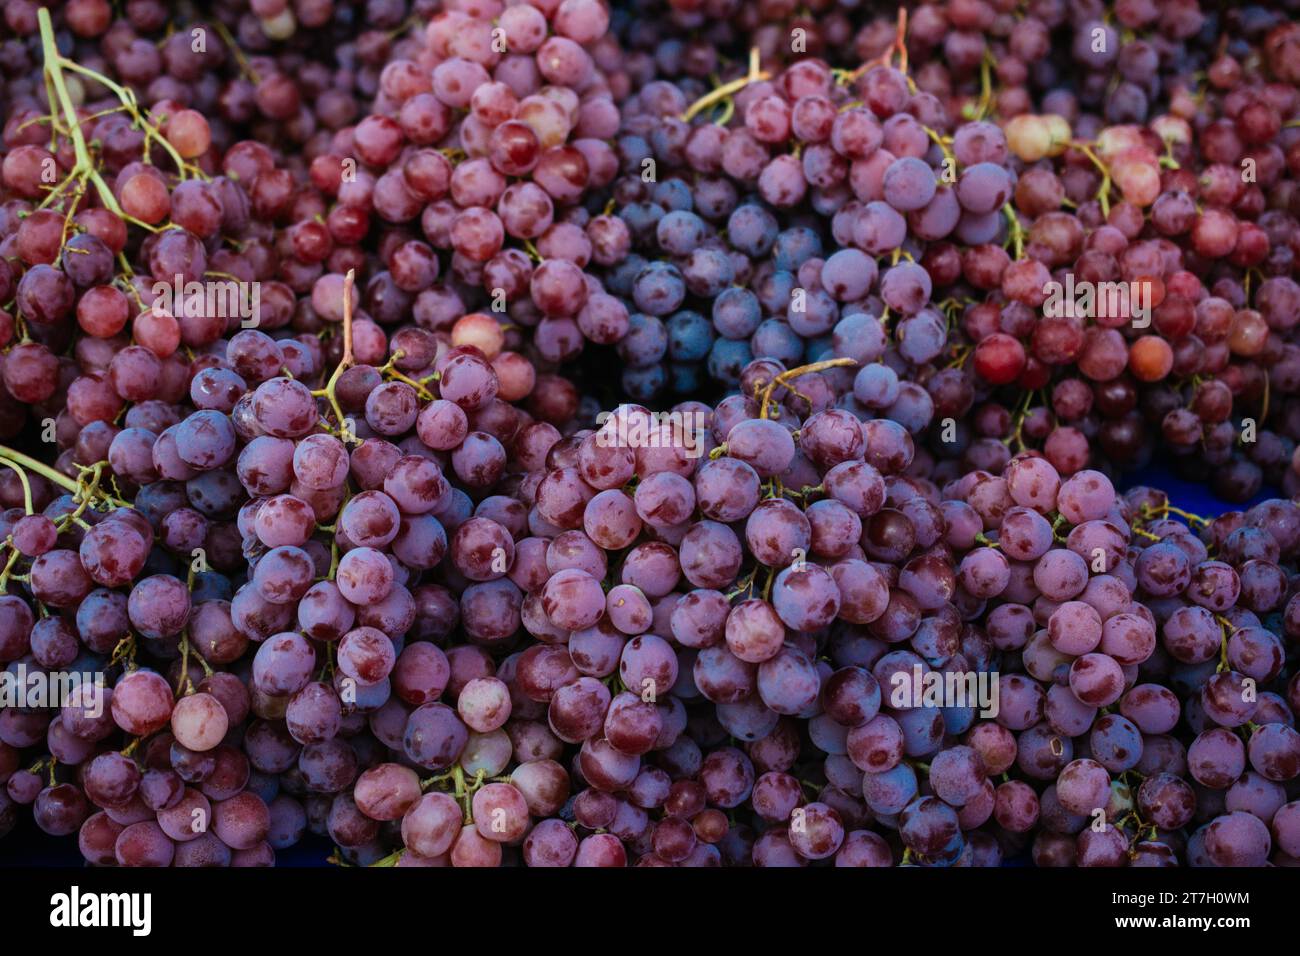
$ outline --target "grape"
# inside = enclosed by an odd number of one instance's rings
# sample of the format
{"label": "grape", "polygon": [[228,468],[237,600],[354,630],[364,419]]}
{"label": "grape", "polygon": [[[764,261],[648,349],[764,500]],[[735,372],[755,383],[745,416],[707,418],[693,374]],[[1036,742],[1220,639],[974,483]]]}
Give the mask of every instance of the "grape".
{"label": "grape", "polygon": [[1252,734],[1247,747],[1251,766],[1269,780],[1278,781],[1289,780],[1300,774],[1300,763],[1296,762],[1300,754],[1300,737],[1292,728],[1282,724],[1265,724]]}
{"label": "grape", "polygon": [[353,604],[372,604],[384,599],[392,589],[394,572],[392,566],[381,552],[367,547],[359,547],[343,556],[338,565],[336,583],[342,596]]}
{"label": "grape", "polygon": [[1247,813],[1233,812],[1217,818],[1210,823],[1205,831],[1205,850],[1210,859],[1218,866],[1237,866],[1262,865],[1268,854],[1272,843],[1267,827],[1257,818]]}
{"label": "grape", "polygon": [[[884,198],[891,206],[901,211],[917,210],[927,205],[935,193],[936,183],[932,172],[924,162],[911,157],[902,157],[893,161],[885,171],[882,183]],[[958,198],[964,196],[959,185]],[[967,208],[972,208],[968,202],[963,202]]]}
{"label": "grape", "polygon": [[389,636],[374,628],[362,626],[345,634],[339,643],[337,653],[339,670],[362,684],[375,684],[388,677],[395,663],[396,654]]}
{"label": "grape", "polygon": [[133,580],[143,568],[148,555],[148,544],[134,528],[123,522],[105,522],[87,532],[81,543],[79,551],[82,565],[91,578],[98,584],[110,587],[120,586]]}
{"label": "grape", "polygon": [[1163,829],[1177,829],[1189,822],[1195,809],[1196,799],[1191,787],[1179,778],[1169,774],[1160,774],[1144,781],[1138,792],[1138,804],[1146,816]]}
{"label": "grape", "polygon": [[250,849],[260,843],[266,836],[270,825],[269,812],[264,802],[254,794],[246,791],[228,799],[214,803],[213,808],[212,825],[214,834],[227,845],[236,850]]}
{"label": "grape", "polygon": [[965,168],[959,177],[956,189],[958,199],[964,209],[977,215],[991,212],[1002,207],[1010,197],[1012,190],[1011,177],[1003,167],[991,162],[984,161],[975,163]]}
{"label": "grape", "polygon": [[1082,759],[1069,762],[1061,771],[1056,783],[1056,793],[1063,807],[1071,812],[1085,816],[1090,815],[1097,807],[1104,807],[1109,795],[1110,779],[1104,767],[1092,760]]}
{"label": "grape", "polygon": [[1040,557],[1034,566],[1033,575],[1034,585],[1048,598],[1059,601],[1065,601],[1080,594],[1085,586],[1088,578],[1088,567],[1082,558],[1069,550],[1052,550]]}
{"label": "grape", "polygon": [[310,556],[301,548],[290,546],[281,546],[268,551],[258,562],[254,569],[252,583],[265,601],[274,604],[291,604],[301,599],[311,585],[314,574],[314,568]]}
{"label": "grape", "polygon": [[338,732],[342,718],[342,706],[338,696],[329,685],[312,681],[292,697],[285,710],[285,719],[290,732],[295,739],[304,744],[317,743],[332,739]]}
{"label": "grape", "polygon": [[1295,826],[1296,822],[1296,804],[1292,802],[1280,808],[1274,815],[1271,830],[1275,845],[1282,851],[1291,856],[1295,856],[1296,842]]}
{"label": "grape", "polygon": [[455,761],[467,742],[468,732],[453,710],[439,703],[427,703],[417,708],[409,716],[403,738],[403,747],[409,759],[423,767],[436,770],[443,769]]}
{"label": "grape", "polygon": [[1168,689],[1156,684],[1139,684],[1126,693],[1120,703],[1120,712],[1144,733],[1167,733],[1176,725],[1179,715],[1179,705],[1177,697]]}
{"label": "grape", "polygon": [[932,858],[937,861],[950,858],[959,847],[961,836],[955,811],[934,797],[924,797],[913,801],[905,807],[900,815],[900,836],[907,847],[925,858]]}
{"label": "grape", "polygon": [[176,703],[171,715],[171,727],[177,741],[192,750],[203,751],[213,749],[224,737],[229,725],[229,718],[224,708],[216,698],[205,692],[184,697]]}
{"label": "grape", "polygon": [[264,693],[279,696],[296,693],[306,685],[310,678],[315,665],[315,652],[307,641],[299,635],[287,632],[271,638],[260,645],[254,660],[254,682],[256,687]]}
{"label": "grape", "polygon": [[1249,720],[1259,704],[1246,689],[1245,678],[1236,672],[1226,671],[1212,676],[1201,689],[1200,700],[1208,716],[1217,723],[1227,727],[1238,726]]}
{"label": "grape", "polygon": [[982,787],[984,771],[977,752],[968,747],[957,747],[937,754],[931,765],[931,784],[945,801],[959,807],[973,799]]}
{"label": "grape", "polygon": [[139,867],[143,866],[164,867],[171,864],[176,848],[175,844],[167,836],[157,824],[151,821],[132,823],[120,832],[114,845],[114,853],[116,861],[119,865],[127,867]]}
{"label": "grape", "polygon": [[773,606],[782,621],[796,630],[814,630],[830,623],[840,611],[840,591],[837,583],[830,573],[818,566],[806,565],[786,567],[776,575],[773,588]]}
{"label": "grape", "polygon": [[1246,767],[1246,751],[1238,738],[1225,728],[1215,727],[1202,732],[1192,743],[1188,749],[1187,760],[1191,774],[1202,785],[1216,789],[1224,789],[1239,777]]}
{"label": "grape", "polygon": [[136,794],[143,776],[133,762],[119,754],[109,753],[97,756],[88,763],[86,769],[85,788],[88,797],[98,804],[106,806],[120,806],[129,802]]}
{"label": "grape", "polygon": [[173,705],[171,689],[160,675],[152,671],[140,670],[131,673],[116,684],[112,697],[112,713],[114,722],[125,731],[137,736],[144,736],[163,726],[171,716]]}

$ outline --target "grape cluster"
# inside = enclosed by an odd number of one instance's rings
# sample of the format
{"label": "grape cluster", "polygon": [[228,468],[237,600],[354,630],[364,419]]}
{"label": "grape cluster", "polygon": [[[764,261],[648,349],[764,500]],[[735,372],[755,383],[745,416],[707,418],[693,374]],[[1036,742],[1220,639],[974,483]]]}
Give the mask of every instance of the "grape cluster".
{"label": "grape cluster", "polygon": [[[707,93],[691,104],[697,72],[712,63],[687,42],[664,53],[672,23],[635,22],[625,38],[654,45],[655,62],[675,83],[647,82],[629,102],[619,148],[630,168],[614,187],[636,241],[630,259],[608,282],[634,302],[633,331],[620,348],[627,391],[645,400],[665,390],[691,394],[701,380],[700,355],[710,378],[731,385],[752,355],[794,363],[852,354],[842,340],[868,337],[855,356],[889,365],[900,379],[924,383],[957,436],[932,426],[927,435],[940,457],[962,457],[979,438],[1030,440],[1065,473],[1089,465],[1112,472],[1148,462],[1157,449],[1228,499],[1242,502],[1287,479],[1295,436],[1286,424],[1294,377],[1293,317],[1300,311],[1300,288],[1291,276],[1296,249],[1295,190],[1295,81],[1281,54],[1296,43],[1294,25],[1260,12],[1249,31],[1265,38],[1264,69],[1242,70],[1247,44],[1229,53],[1207,41],[1209,17],[1194,6],[1131,5],[1115,12],[1125,29],[1157,31],[1124,40],[1092,10],[1042,2],[1023,20],[1011,21],[991,4],[922,5],[904,22],[912,58],[891,59],[899,41],[874,26],[858,35],[865,63],[849,71],[814,58],[740,75],[723,107]],[[1049,286],[1073,288],[1122,282],[1126,297],[1064,310]],[[1049,31],[1069,24],[1065,61],[1079,73],[1074,87],[1064,88]],[[785,58],[766,32],[754,38],[766,62]],[[670,176],[647,184],[636,173],[649,160]],[[979,71],[982,90],[977,99],[954,81]],[[1191,70],[1198,63],[1213,78],[1193,96]],[[719,125],[691,117],[700,103],[720,112]]]}
{"label": "grape cluster", "polygon": [[[200,21],[155,0],[10,0],[0,43],[0,677],[58,694],[0,701],[0,837],[27,817],[98,866],[262,866],[305,839],[333,844],[332,863],[372,866],[992,866],[1027,857],[1040,866],[1293,866],[1300,858],[1299,504],[1300,480],[1300,27],[1279,9],[1140,0],[941,0],[883,16],[842,3],[556,0],[222,0]],[[1202,518],[1124,475],[1158,457],[1245,509]]]}

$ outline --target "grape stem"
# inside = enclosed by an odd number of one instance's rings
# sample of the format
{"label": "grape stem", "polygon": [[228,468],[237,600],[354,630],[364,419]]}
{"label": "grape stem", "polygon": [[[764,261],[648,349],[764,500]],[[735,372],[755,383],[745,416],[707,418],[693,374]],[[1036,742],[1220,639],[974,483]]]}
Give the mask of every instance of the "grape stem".
{"label": "grape stem", "polygon": [[417,381],[396,370],[392,365],[406,354],[403,349],[396,349],[386,364],[377,369],[381,376],[386,376],[394,380],[403,382],[414,388],[419,396],[427,400],[433,400],[434,396],[425,386],[424,381]]}
{"label": "grape stem", "polygon": [[345,276],[343,290],[343,353],[324,389],[313,391],[313,396],[326,398],[334,413],[344,441],[357,440],[344,425],[345,418],[337,397],[336,390],[338,381],[344,371],[353,364],[352,318],[353,314],[352,300],[355,278],[355,270],[350,269]]}
{"label": "grape stem", "polygon": [[241,72],[248,81],[255,85],[260,85],[260,77],[252,67],[244,53],[225,25],[218,19],[214,18],[213,26],[222,40],[230,50]]}
{"label": "grape stem", "polygon": [[734,116],[735,108],[734,98],[728,97],[723,102],[722,109],[718,115],[713,121],[715,125],[722,127],[726,127]]}
{"label": "grape stem", "polygon": [[939,147],[944,158],[949,163],[954,174],[957,168],[957,163],[953,152],[950,145],[952,141],[950,137],[941,136],[937,131],[928,126],[924,126],[923,128],[932,141]]}
{"label": "grape stem", "polygon": [[750,573],[736,582],[736,587],[725,596],[730,600],[740,595],[742,592],[749,591],[752,597],[752,586],[758,569],[757,566],[750,571]]}
{"label": "grape stem", "polygon": [[1216,673],[1222,673],[1231,669],[1228,660],[1228,644],[1230,636],[1239,629],[1227,618],[1216,614],[1215,618],[1221,627],[1221,642],[1219,662],[1216,668]]}
{"label": "grape stem", "polygon": [[1065,543],[1068,536],[1060,531],[1061,527],[1069,523],[1065,515],[1058,513],[1052,524],[1052,531],[1054,540],[1061,543]]}
{"label": "grape stem", "polygon": [[326,683],[331,681],[334,673],[334,664],[333,643],[327,641],[324,646],[325,656],[325,662],[322,666],[316,678],[318,682]]}
{"label": "grape stem", "polygon": [[194,683],[190,678],[190,654],[192,653],[203,669],[203,675],[212,677],[212,667],[194,645],[190,644],[190,636],[186,635],[181,637],[181,677],[178,681],[175,690],[175,696],[182,696],[182,691],[187,696],[194,692]]}
{"label": "grape stem", "polygon": [[46,67],[57,89],[71,131],[77,138],[81,136],[79,128],[80,119],[75,113],[62,76],[64,68],[87,77],[109,89],[120,101],[144,133],[145,162],[148,162],[148,148],[151,140],[159,143],[169,155],[176,167],[178,176],[183,180],[187,174],[205,180],[209,178],[196,166],[186,161],[156,126],[145,118],[134,92],[102,74],[63,56],[57,50],[48,12],[42,17],[38,11]]}
{"label": "grape stem", "polygon": [[339,553],[337,538],[334,538],[331,542],[331,565],[327,576],[327,580],[333,580],[335,579],[340,558]]}
{"label": "grape stem", "polygon": [[[99,485],[108,462],[100,461],[91,466],[78,466],[81,475],[78,481],[77,490],[74,494],[74,500],[78,500],[78,506],[75,511],[60,518],[60,530],[75,522],[85,527],[85,523],[80,520],[84,511],[98,499],[104,503],[119,507],[132,507],[129,503],[100,491]],[[88,472],[91,476],[88,482],[86,478]]]}
{"label": "grape stem", "polygon": [[182,653],[180,673],[176,690],[174,696],[178,698],[193,693],[193,687],[188,675],[189,656],[191,648],[188,638],[183,636],[180,642],[180,649]]}
{"label": "grape stem", "polygon": [[1165,154],[1158,159],[1159,167],[1177,170],[1181,168],[1181,166],[1173,155],[1173,140],[1165,139]]}
{"label": "grape stem", "polygon": [[840,85],[847,85],[857,80],[875,66],[892,67],[894,54],[898,55],[898,70],[906,76],[908,72],[909,59],[905,41],[908,18],[908,11],[906,7],[900,6],[897,11],[897,26],[895,35],[892,41],[882,54],[865,62],[853,71],[832,71]]}
{"label": "grape stem", "polygon": [[35,472],[43,477],[73,493],[79,492],[81,486],[65,475],[42,463],[6,446],[0,445],[0,460],[16,470],[15,463],[30,471]]}
{"label": "grape stem", "polygon": [[825,492],[825,488],[822,483],[816,486],[804,485],[797,491],[791,488],[782,488],[781,495],[789,495],[804,500],[814,494],[821,494]]}
{"label": "grape stem", "polygon": [[766,419],[770,418],[771,395],[777,387],[786,386],[794,379],[804,375],[823,371],[835,367],[858,366],[857,361],[851,358],[841,358],[826,360],[784,371],[773,378],[764,389],[760,401],[760,418]]}
{"label": "grape stem", "polygon": [[402,847],[385,857],[367,865],[371,868],[387,868],[396,867],[402,857],[406,853],[406,848]]}
{"label": "grape stem", "polygon": [[1033,398],[1033,392],[1027,392],[1024,399],[1014,417],[1014,429],[1012,433],[1004,442],[1008,447],[1015,445],[1018,451],[1024,451],[1026,447],[1023,438],[1023,424]]}
{"label": "grape stem", "polygon": [[471,804],[473,795],[487,782],[487,771],[479,768],[471,782],[467,783],[464,768],[458,764],[452,767],[448,772],[425,779],[420,782],[422,792],[434,788],[445,791],[447,783],[451,784],[451,794],[463,808],[465,826],[473,823]]}
{"label": "grape stem", "polygon": [[948,363],[948,368],[962,369],[967,361],[974,351],[974,347],[969,345],[954,346],[952,361]]}
{"label": "grape stem", "polygon": [[13,549],[2,571],[0,571],[0,592],[7,593],[12,570],[20,555],[16,547],[13,546],[12,535],[5,540],[5,545]]}
{"label": "grape stem", "polygon": [[992,54],[987,51],[981,62],[980,72],[981,84],[981,95],[974,108],[972,119],[976,121],[982,121],[988,114],[992,106],[993,100],[991,68],[994,64]]}
{"label": "grape stem", "polygon": [[748,71],[746,75],[716,88],[690,105],[680,116],[681,121],[690,122],[696,115],[753,83],[770,79],[772,74],[760,69],[760,53],[756,46],[750,50]]}
{"label": "grape stem", "polygon": [[[49,150],[52,154],[57,150],[58,140],[58,134],[61,130],[57,115],[57,95],[52,87],[49,75],[43,72],[42,78],[46,92],[47,102],[50,108],[49,116],[50,126],[50,141]],[[40,117],[29,122],[41,122],[45,117]]]}
{"label": "grape stem", "polygon": [[134,635],[129,635],[118,642],[113,651],[110,661],[110,666],[124,661],[128,671],[135,669],[135,657],[136,647]]}
{"label": "grape stem", "polygon": [[1164,517],[1171,513],[1184,518],[1193,525],[1208,526],[1210,523],[1209,519],[1174,506],[1166,502],[1158,507],[1153,507],[1145,504],[1140,511],[1142,518],[1147,519],[1154,517]]}
{"label": "grape stem", "polygon": [[1097,168],[1102,173],[1102,180],[1097,192],[1097,198],[1102,210],[1104,217],[1108,217],[1110,208],[1109,195],[1111,184],[1111,174],[1109,168],[1097,155],[1090,144],[1084,142],[1074,141],[1069,145],[1080,150]]}
{"label": "grape stem", "polygon": [[1260,416],[1260,423],[1261,427],[1265,425],[1269,413],[1270,395],[1270,376],[1267,368],[1263,368],[1263,385],[1262,406]]}
{"label": "grape stem", "polygon": [[1009,201],[1002,208],[1003,214],[1007,220],[1009,229],[1008,240],[1012,245],[1014,252],[1014,260],[1021,260],[1024,255],[1024,231],[1016,213]]}
{"label": "grape stem", "polygon": [[23,489],[25,513],[30,516],[34,513],[32,493],[29,480],[25,471],[18,465],[11,461],[0,458],[0,463],[9,467],[17,474],[21,483]]}
{"label": "grape stem", "polygon": [[[62,69],[67,62],[58,52],[49,11],[41,6],[37,11],[44,63],[44,74],[53,88],[68,125],[68,131],[77,161],[68,179],[88,178],[95,186],[106,208],[121,217],[122,211],[112,191],[99,173],[92,159],[80,126],[80,121],[67,88]],[[95,78],[111,82],[90,71]]]}

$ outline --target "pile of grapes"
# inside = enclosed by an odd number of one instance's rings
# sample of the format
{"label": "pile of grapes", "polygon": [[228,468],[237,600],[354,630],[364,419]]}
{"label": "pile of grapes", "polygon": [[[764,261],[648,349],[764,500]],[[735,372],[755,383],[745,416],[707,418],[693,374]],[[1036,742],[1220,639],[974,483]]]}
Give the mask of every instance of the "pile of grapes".
{"label": "pile of grapes", "polygon": [[[1289,3],[1231,6],[1181,0],[931,0],[886,14],[843,0],[217,0],[200,13],[158,0],[6,0],[0,45],[0,838],[73,840],[92,866],[266,866],[301,843],[344,866],[1050,866],[1300,866],[1300,26]],[[1202,517],[1132,477],[1153,462],[1243,509]]]}

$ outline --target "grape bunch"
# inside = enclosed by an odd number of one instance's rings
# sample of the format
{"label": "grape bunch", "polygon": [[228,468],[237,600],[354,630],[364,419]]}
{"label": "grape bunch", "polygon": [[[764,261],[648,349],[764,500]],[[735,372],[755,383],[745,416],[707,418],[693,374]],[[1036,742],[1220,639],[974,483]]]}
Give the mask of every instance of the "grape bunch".
{"label": "grape bunch", "polygon": [[[227,0],[198,18],[153,0],[10,0],[0,38],[0,677],[50,694],[0,700],[0,837],[31,824],[98,866],[265,866],[300,844],[352,866],[1001,866],[1282,866],[1300,861],[1300,503],[1300,284],[1300,28],[1280,5],[1221,10],[1193,1],[941,0],[882,14],[850,5],[626,0]],[[1133,475],[1156,460],[1242,509],[1202,518]]]}
{"label": "grape bunch", "polygon": [[[841,343],[867,330],[860,354],[890,366],[900,379],[925,384],[957,436],[933,426],[927,435],[940,456],[960,457],[981,437],[1034,443],[1065,473],[1089,465],[1107,470],[1140,466],[1160,447],[1183,473],[1213,483],[1222,496],[1240,502],[1284,481],[1294,441],[1284,426],[1294,350],[1286,347],[1300,295],[1292,273],[1296,234],[1293,204],[1295,87],[1280,53],[1295,42],[1294,25],[1261,13],[1251,30],[1268,36],[1262,69],[1242,71],[1237,59],[1205,42],[1206,16],[1193,6],[1128,5],[1117,14],[1127,30],[1156,32],[1125,41],[1088,10],[1043,3],[1021,22],[1002,21],[993,5],[921,5],[890,34],[881,21],[861,33],[864,63],[837,69],[833,60],[807,59],[750,72],[695,100],[693,75],[710,62],[685,41],[666,54],[662,35],[673,23],[634,21],[675,83],[647,82],[630,101],[619,146],[629,166],[614,186],[636,242],[610,283],[633,301],[632,334],[620,347],[626,389],[645,400],[666,389],[689,394],[698,386],[702,354],[710,377],[733,387],[739,370],[752,355],[796,362],[850,354]],[[1079,285],[1123,284],[1123,296],[1066,309],[1050,289],[1071,289]],[[1065,61],[1081,73],[1077,88],[1063,88],[1049,32],[1069,19],[1073,35]],[[1214,74],[1203,97],[1189,95],[1193,63]],[[765,36],[754,46],[764,65],[784,58]],[[649,160],[672,175],[648,184],[636,173]],[[980,72],[978,99],[954,81]],[[890,392],[865,394],[887,409]],[[1210,130],[1201,151],[1194,122]],[[1177,92],[1158,104],[1161,83]],[[1116,66],[1124,81],[1106,89]]]}

